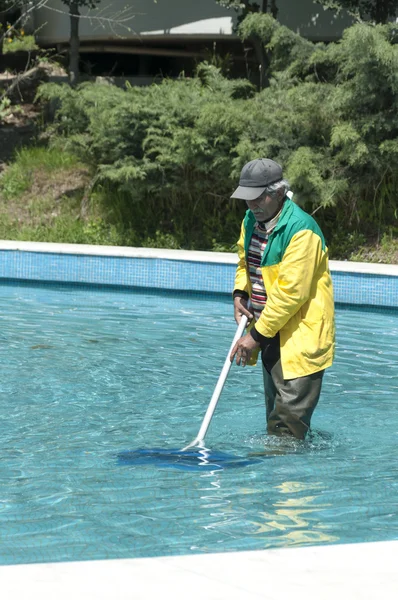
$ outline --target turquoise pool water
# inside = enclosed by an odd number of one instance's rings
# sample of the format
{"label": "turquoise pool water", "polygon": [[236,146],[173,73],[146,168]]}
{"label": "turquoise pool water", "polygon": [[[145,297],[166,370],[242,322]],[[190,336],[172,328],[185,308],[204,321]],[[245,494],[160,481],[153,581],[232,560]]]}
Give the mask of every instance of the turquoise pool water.
{"label": "turquoise pool water", "polygon": [[261,454],[258,463],[238,468],[219,470],[180,470],[158,465],[120,466],[116,454],[129,448],[181,448],[196,436],[235,331],[230,301],[221,297],[180,296],[59,287],[1,286],[0,368],[1,372],[0,416],[2,460],[0,464],[0,560],[2,564],[150,556],[398,539],[398,367],[398,315],[341,308],[337,310],[338,346],[335,366],[326,373],[322,398],[313,419],[314,434],[307,442],[284,442],[265,436],[261,368],[232,368],[205,441],[210,448],[244,457]]}

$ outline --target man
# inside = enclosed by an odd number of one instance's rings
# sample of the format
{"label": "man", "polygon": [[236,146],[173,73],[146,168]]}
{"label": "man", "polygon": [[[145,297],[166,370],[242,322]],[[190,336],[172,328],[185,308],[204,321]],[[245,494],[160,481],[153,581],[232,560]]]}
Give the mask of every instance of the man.
{"label": "man", "polygon": [[242,226],[238,247],[239,261],[236,273],[234,292],[234,313],[237,323],[245,314],[251,321],[248,333],[238,340],[231,353],[231,362],[235,358],[238,365],[254,364],[259,351],[262,357],[268,434],[289,435],[303,440],[310,427],[311,417],[319,399],[324,371],[333,361],[335,344],[333,288],[328,263],[328,252],[323,235],[315,220],[292,201],[288,183],[283,178],[282,166],[272,160],[263,158],[250,161],[243,167],[238,187],[231,197],[245,201],[248,208]]}

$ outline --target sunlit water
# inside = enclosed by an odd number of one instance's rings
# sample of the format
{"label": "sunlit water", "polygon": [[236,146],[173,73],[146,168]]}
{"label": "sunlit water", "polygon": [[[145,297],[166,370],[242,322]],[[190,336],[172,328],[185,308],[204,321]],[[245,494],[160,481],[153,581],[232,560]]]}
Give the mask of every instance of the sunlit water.
{"label": "sunlit water", "polygon": [[2,285],[1,290],[0,366],[1,370],[0,560],[2,564],[50,561],[153,556],[398,539],[398,352],[397,347],[398,315],[339,308],[337,312],[338,349],[335,364],[325,375],[322,397],[313,419],[313,434],[306,442],[284,441],[266,436],[261,368],[232,368],[206,437],[206,446],[216,452],[258,461],[234,468],[178,469],[155,461],[123,465],[117,459],[118,452],[140,449],[179,449],[196,437],[235,331],[230,299],[102,291],[88,289]]}

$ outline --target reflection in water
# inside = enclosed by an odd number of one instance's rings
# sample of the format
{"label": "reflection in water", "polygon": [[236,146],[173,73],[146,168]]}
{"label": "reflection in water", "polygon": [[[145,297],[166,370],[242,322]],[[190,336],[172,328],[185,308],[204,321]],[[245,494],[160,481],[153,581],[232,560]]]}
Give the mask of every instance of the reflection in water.
{"label": "reflection in water", "polygon": [[[200,476],[202,483],[196,521],[198,530],[204,530],[225,549],[239,546],[244,539],[244,549],[259,548],[259,539],[263,547],[292,546],[322,543],[337,543],[341,538],[335,534],[335,526],[325,523],[325,513],[333,509],[333,504],[325,500],[321,503],[322,497],[329,489],[327,481],[311,481],[279,480],[279,484],[265,486],[263,477],[258,479],[256,470],[242,470],[242,476],[247,478],[249,487],[239,487],[231,488],[231,473],[224,471],[210,470]],[[318,454],[319,450],[338,443],[316,432],[307,441],[287,440],[273,437],[263,439],[263,449],[247,453],[250,459],[254,459],[273,468],[274,463],[268,463],[268,459],[291,455],[300,456],[312,453]],[[195,550],[208,552],[207,545],[195,545]],[[286,467],[287,462],[283,461],[280,465]]]}
{"label": "reflection in water", "polygon": [[[238,488],[232,495],[221,471],[208,471],[201,475],[201,481],[205,484],[201,489],[200,500],[195,521],[198,528],[210,533],[225,548],[237,543],[237,539],[245,539],[245,548],[258,547],[258,536],[265,538],[263,547],[288,546],[338,542],[340,538],[327,532],[329,527],[322,522],[322,511],[331,507],[329,503],[320,503],[319,498],[325,484],[315,482],[309,483],[294,481],[286,481],[265,491],[260,489],[255,485],[251,488]],[[195,545],[193,550],[209,551],[206,545]],[[267,511],[255,508],[259,504],[271,506]],[[252,501],[243,499],[252,496]]]}
{"label": "reflection in water", "polygon": [[[255,534],[261,534],[277,530],[287,532],[281,536],[287,545],[300,545],[308,543],[329,543],[338,541],[339,537],[331,535],[323,531],[325,527],[319,519],[314,519],[316,513],[331,505],[327,503],[319,504],[319,495],[295,496],[275,501],[273,510],[259,512],[259,516],[265,521],[250,521],[256,527]],[[313,482],[309,484],[293,481],[287,481],[273,488],[279,490],[281,494],[294,494],[312,490],[318,491],[324,487],[321,483]]]}

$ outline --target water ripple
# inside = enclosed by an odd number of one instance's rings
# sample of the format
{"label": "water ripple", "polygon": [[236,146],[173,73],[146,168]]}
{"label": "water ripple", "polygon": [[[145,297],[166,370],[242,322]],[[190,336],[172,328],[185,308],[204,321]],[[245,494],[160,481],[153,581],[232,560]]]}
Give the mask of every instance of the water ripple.
{"label": "water ripple", "polygon": [[397,315],[339,309],[337,316],[337,352],[335,366],[326,373],[321,401],[314,416],[312,433],[304,442],[268,437],[265,433],[265,413],[260,369],[232,369],[205,441],[215,451],[248,459],[241,468],[178,470],[167,464],[152,463],[119,466],[116,456],[126,450],[183,447],[196,437],[234,332],[231,304],[224,299],[103,291],[4,285],[2,303],[0,424],[2,437],[2,462],[0,468],[0,523],[2,531],[1,563],[116,558],[395,539],[398,528],[397,390],[398,384]]}

